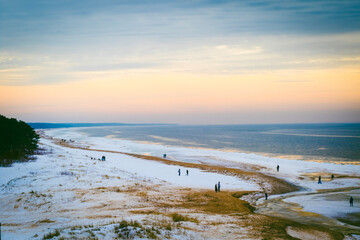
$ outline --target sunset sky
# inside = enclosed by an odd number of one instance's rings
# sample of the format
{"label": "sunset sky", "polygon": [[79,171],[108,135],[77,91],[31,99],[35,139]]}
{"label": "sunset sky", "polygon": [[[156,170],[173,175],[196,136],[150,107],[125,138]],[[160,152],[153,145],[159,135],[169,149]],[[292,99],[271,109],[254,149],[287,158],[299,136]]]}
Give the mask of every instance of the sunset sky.
{"label": "sunset sky", "polygon": [[0,0],[0,114],[32,122],[103,122],[213,124],[333,122],[360,122],[360,1],[259,1],[255,0],[229,1],[123,1],[112,0],[97,1]]}

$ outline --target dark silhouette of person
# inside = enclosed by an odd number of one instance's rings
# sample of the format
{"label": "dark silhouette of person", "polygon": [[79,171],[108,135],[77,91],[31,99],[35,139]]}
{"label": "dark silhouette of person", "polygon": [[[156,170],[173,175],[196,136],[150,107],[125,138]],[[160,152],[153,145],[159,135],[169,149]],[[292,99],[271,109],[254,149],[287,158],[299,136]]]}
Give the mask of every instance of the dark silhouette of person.
{"label": "dark silhouette of person", "polygon": [[331,178],[332,181],[334,179],[334,175],[332,173]]}
{"label": "dark silhouette of person", "polygon": [[218,192],[220,192],[220,180],[218,183]]}
{"label": "dark silhouette of person", "polygon": [[268,198],[268,194],[266,192],[265,194],[265,200],[269,199]]}
{"label": "dark silhouette of person", "polygon": [[215,184],[215,192],[218,192],[217,184]]}
{"label": "dark silhouette of person", "polygon": [[188,176],[189,175],[189,171],[187,169],[186,171],[186,175]]}
{"label": "dark silhouette of person", "polygon": [[279,172],[279,168],[280,168],[278,164],[277,166],[277,172]]}
{"label": "dark silhouette of person", "polygon": [[351,196],[349,201],[350,205],[350,207],[353,207],[353,197]]}
{"label": "dark silhouette of person", "polygon": [[166,158],[166,154],[163,154],[163,158]]}
{"label": "dark silhouette of person", "polygon": [[181,172],[180,168],[179,170],[178,168],[178,174],[180,177]]}
{"label": "dark silhouette of person", "polygon": [[322,184],[321,177],[320,175],[318,178],[318,184]]}

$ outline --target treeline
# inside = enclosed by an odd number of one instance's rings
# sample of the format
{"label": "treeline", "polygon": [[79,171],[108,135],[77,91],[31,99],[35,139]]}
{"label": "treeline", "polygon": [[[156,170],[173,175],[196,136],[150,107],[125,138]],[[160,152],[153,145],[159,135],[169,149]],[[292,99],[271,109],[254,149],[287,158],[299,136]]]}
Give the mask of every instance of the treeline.
{"label": "treeline", "polygon": [[39,137],[31,126],[22,121],[19,121],[13,118],[9,119],[2,115],[0,115],[0,166],[8,166],[15,162],[21,161],[25,161],[29,160],[30,156],[35,152],[38,147],[38,143]]}
{"label": "treeline", "polygon": [[98,127],[117,126],[162,126],[177,125],[175,124],[138,124],[118,123],[50,123],[32,122],[28,122],[29,125],[35,129],[40,129],[59,128],[63,128],[82,127]]}

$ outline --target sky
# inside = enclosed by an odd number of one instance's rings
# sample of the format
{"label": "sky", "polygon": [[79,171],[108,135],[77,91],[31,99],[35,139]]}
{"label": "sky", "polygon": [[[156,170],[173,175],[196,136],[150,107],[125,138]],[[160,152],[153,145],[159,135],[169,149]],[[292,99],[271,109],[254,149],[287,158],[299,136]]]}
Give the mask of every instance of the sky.
{"label": "sky", "polygon": [[0,114],[30,122],[105,122],[150,123],[211,124],[360,122],[360,1],[287,0],[269,1],[260,0],[226,1],[161,1],[81,0],[77,1],[63,0],[0,0]]}

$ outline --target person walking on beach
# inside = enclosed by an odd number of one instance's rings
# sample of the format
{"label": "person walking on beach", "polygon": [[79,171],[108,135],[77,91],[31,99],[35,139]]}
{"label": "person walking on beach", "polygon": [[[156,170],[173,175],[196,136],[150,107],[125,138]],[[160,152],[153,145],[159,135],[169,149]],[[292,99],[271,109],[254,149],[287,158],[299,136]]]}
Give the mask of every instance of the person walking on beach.
{"label": "person walking on beach", "polygon": [[181,172],[180,168],[179,170],[178,168],[178,174],[180,177]]}
{"label": "person walking on beach", "polygon": [[318,178],[318,184],[322,184],[321,177],[320,175]]}
{"label": "person walking on beach", "polygon": [[334,175],[332,173],[331,178],[332,181],[334,179]]}
{"label": "person walking on beach", "polygon": [[265,191],[265,200],[269,199],[268,198],[268,195]]}
{"label": "person walking on beach", "polygon": [[215,186],[215,192],[218,192],[217,185],[216,183]]}
{"label": "person walking on beach", "polygon": [[218,183],[218,192],[220,192],[220,180]]}
{"label": "person walking on beach", "polygon": [[279,172],[279,165],[277,165],[277,172]]}
{"label": "person walking on beach", "polygon": [[188,176],[189,175],[189,171],[187,169],[186,171],[186,175]]}
{"label": "person walking on beach", "polygon": [[350,203],[350,207],[353,207],[353,197],[351,196],[349,201]]}

